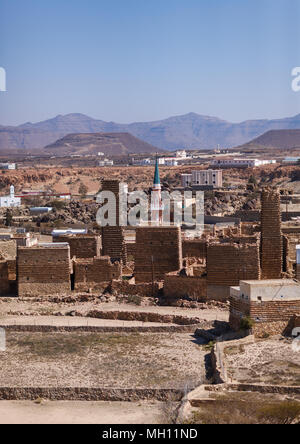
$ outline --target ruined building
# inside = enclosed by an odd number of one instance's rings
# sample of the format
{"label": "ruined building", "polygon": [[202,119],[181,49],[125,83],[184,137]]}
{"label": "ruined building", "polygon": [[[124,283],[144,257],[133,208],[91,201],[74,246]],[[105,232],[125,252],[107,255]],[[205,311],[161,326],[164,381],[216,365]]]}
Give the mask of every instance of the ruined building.
{"label": "ruined building", "polygon": [[279,192],[277,190],[269,189],[262,190],[261,202],[262,206],[261,211],[261,259],[262,279],[278,279],[282,277],[283,257],[283,245],[281,227],[281,219],[280,196]]}
{"label": "ruined building", "polygon": [[116,226],[112,226],[102,227],[102,253],[104,256],[108,256],[114,261],[120,261],[122,260],[125,265],[127,260],[126,246],[124,238],[124,230],[122,226],[120,226],[120,192],[126,192],[120,188],[120,181],[116,180],[102,180],[102,191],[108,191],[112,192],[115,196],[116,202]]}
{"label": "ruined building", "polygon": [[70,292],[71,288],[70,277],[70,246],[66,243],[49,243],[31,247],[19,247],[17,257],[18,296],[40,296],[60,293],[61,294]]}
{"label": "ruined building", "polygon": [[79,258],[88,258],[99,257],[101,254],[101,238],[100,236],[84,234],[76,234],[78,235],[73,235],[53,236],[53,243],[68,243],[70,246],[70,255],[72,259],[74,257]]}
{"label": "ruined building", "polygon": [[74,290],[77,291],[100,290],[100,291],[105,289],[105,284],[109,283],[113,280],[118,280],[121,276],[122,272],[121,265],[118,263],[112,264],[109,257],[95,257],[90,259],[76,259],[73,264],[74,270]]}
{"label": "ruined building", "polygon": [[180,227],[174,226],[166,226],[150,227],[137,227],[136,232],[135,261],[135,277],[136,283],[158,281],[163,280],[165,274],[182,268],[182,255],[181,232]]}
{"label": "ruined building", "polygon": [[207,294],[208,298],[218,300],[227,300],[230,295],[230,287],[239,285],[240,280],[249,279],[260,279],[259,243],[258,237],[237,237],[235,238],[225,238],[218,241],[210,241],[207,248]]}

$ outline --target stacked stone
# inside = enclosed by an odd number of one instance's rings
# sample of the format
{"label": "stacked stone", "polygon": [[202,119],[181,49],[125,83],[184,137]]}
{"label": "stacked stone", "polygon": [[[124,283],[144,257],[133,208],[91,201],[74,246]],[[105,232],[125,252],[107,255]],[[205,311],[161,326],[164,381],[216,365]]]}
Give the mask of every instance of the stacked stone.
{"label": "stacked stone", "polygon": [[116,200],[116,226],[112,226],[102,227],[102,253],[104,256],[108,256],[114,261],[122,261],[125,265],[127,261],[127,253],[125,241],[124,236],[124,231],[120,224],[120,211],[119,207],[120,203],[120,181],[116,180],[102,180],[102,191],[108,191],[112,192],[115,196]]}
{"label": "stacked stone", "polygon": [[168,227],[158,226],[156,227],[137,227],[136,232],[135,272],[135,277],[136,283],[145,282],[159,281],[163,280],[166,273],[179,270],[182,268],[182,254],[181,231],[179,227],[174,226]]}
{"label": "stacked stone", "polygon": [[208,285],[221,286],[229,287],[239,285],[241,279],[242,280],[254,279],[255,280],[260,279],[259,252],[259,244],[258,239],[254,237],[250,244],[251,238],[245,238],[243,242],[240,238],[236,243],[233,239],[231,242],[221,243],[213,242],[208,245],[207,262],[207,281]]}
{"label": "stacked stone", "polygon": [[195,240],[183,240],[182,245],[183,254],[183,258],[198,258],[202,260],[205,260],[207,255],[207,241],[202,239],[197,239]]}
{"label": "stacked stone", "polygon": [[0,296],[5,296],[10,294],[10,287],[9,276],[8,265],[7,261],[1,261],[0,264]]}
{"label": "stacked stone", "polygon": [[63,236],[53,237],[53,243],[68,243],[70,246],[70,253],[72,259],[74,257],[79,258],[88,258],[99,257],[101,253],[101,237],[93,235],[65,235]]}
{"label": "stacked stone", "polygon": [[283,259],[283,245],[281,227],[281,219],[280,196],[278,190],[266,189],[262,193],[261,199],[262,203],[261,218],[261,257],[262,279],[278,279],[282,277]]}
{"label": "stacked stone", "polygon": [[17,266],[18,290],[19,296],[41,296],[51,294],[65,293],[71,291],[70,274],[70,248],[68,244],[50,244],[46,246],[22,247],[18,247]]}
{"label": "stacked stone", "polygon": [[96,257],[92,259],[84,259],[74,260],[75,290],[80,291],[86,291],[91,288],[94,289],[98,288],[98,284],[108,283],[115,279],[119,279],[121,275],[121,265],[117,263],[113,265],[109,257]]}

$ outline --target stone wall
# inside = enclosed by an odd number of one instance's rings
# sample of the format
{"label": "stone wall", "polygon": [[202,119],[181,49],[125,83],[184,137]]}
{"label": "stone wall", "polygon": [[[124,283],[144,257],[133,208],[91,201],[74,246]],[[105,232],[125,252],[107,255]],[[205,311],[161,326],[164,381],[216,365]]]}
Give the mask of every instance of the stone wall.
{"label": "stone wall", "polygon": [[32,387],[28,388],[18,387],[0,387],[0,400],[27,400],[46,399],[52,401],[87,401],[134,402],[142,400],[147,400],[168,401],[171,399],[174,401],[180,401],[185,393],[181,390],[177,389],[153,389],[149,388],[141,389],[96,388],[90,387]]}
{"label": "stone wall", "polygon": [[183,258],[193,257],[198,258],[204,260],[206,260],[207,250],[207,241],[202,239],[198,239],[192,240],[184,239],[182,242],[182,254]]}
{"label": "stone wall", "polygon": [[258,337],[262,337],[265,335],[283,334],[285,331],[291,319],[300,312],[300,300],[288,301],[283,301],[279,300],[260,302],[248,302],[231,297],[230,300],[230,325],[233,330],[239,330],[242,317],[250,317],[255,323],[253,329],[253,333]]}
{"label": "stone wall", "polygon": [[53,238],[53,242],[66,243],[70,244],[70,255],[72,259],[74,257],[79,258],[90,258],[99,257],[101,254],[101,237],[93,235],[67,235],[65,236],[59,236]]}
{"label": "stone wall", "polygon": [[113,280],[110,287],[111,291],[115,292],[120,295],[125,295],[149,297],[158,297],[162,288],[162,284],[157,282],[151,283],[147,283],[133,284],[128,281],[122,280],[117,281]]}
{"label": "stone wall", "polygon": [[109,257],[95,257],[91,259],[77,259],[73,262],[75,291],[79,291],[98,290],[96,289],[103,290],[103,283],[108,283],[115,279],[119,279],[122,273],[121,265],[118,263],[112,264]]}
{"label": "stone wall", "polygon": [[1,261],[0,264],[0,296],[6,296],[10,294],[10,285],[8,267],[8,263],[5,261]]}
{"label": "stone wall", "polygon": [[71,288],[70,279],[70,248],[68,244],[54,244],[49,247],[40,246],[28,247],[18,247],[17,265],[18,291],[19,296],[36,296],[60,293],[65,293],[70,292]]}
{"label": "stone wall", "polygon": [[167,273],[178,270],[182,268],[182,254],[181,229],[175,226],[167,227],[160,226],[156,227],[137,227],[136,232],[135,275],[136,283],[157,281],[161,281]]}
{"label": "stone wall", "polygon": [[270,189],[266,189],[262,191],[261,200],[262,204],[261,219],[261,257],[262,279],[278,279],[282,277],[283,260],[282,258],[283,248],[281,228],[281,218],[280,195],[277,190]]}
{"label": "stone wall", "polygon": [[241,280],[256,279],[260,279],[259,250],[259,240],[255,237],[241,237],[243,238],[225,239],[220,242],[210,242],[208,246],[207,259],[207,284],[213,287],[225,287],[238,286]]}
{"label": "stone wall", "polygon": [[124,235],[124,230],[120,227],[112,227],[108,226],[102,228],[102,253],[104,256],[108,256],[114,261],[122,261],[125,265],[127,261],[127,246],[125,242]]}
{"label": "stone wall", "polygon": [[164,295],[166,299],[183,299],[188,298],[197,301],[206,301],[207,284],[206,277],[185,276],[181,276],[177,273],[170,273],[165,275],[164,284]]}

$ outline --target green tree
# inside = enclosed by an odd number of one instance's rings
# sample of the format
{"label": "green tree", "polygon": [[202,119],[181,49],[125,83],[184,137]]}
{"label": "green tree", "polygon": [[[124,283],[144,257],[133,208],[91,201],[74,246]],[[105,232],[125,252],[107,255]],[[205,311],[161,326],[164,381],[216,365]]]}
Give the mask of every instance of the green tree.
{"label": "green tree", "polygon": [[79,189],[79,194],[80,194],[82,198],[86,197],[88,190],[87,186],[85,184],[81,183]]}

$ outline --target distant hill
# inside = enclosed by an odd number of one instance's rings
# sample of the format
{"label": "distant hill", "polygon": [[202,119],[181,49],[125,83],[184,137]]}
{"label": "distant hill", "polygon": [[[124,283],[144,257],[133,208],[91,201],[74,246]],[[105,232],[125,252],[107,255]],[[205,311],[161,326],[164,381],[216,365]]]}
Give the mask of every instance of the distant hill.
{"label": "distant hill", "polygon": [[102,151],[105,155],[117,156],[120,155],[126,155],[132,153],[154,153],[161,150],[135,137],[128,133],[93,133],[89,134],[81,133],[79,134],[70,134],[52,144],[45,147],[46,152],[66,155],[67,154],[95,154]]}
{"label": "distant hill", "polygon": [[229,148],[245,144],[271,130],[300,129],[300,115],[288,118],[272,120],[251,120],[239,123],[233,123],[217,118],[190,113],[185,115],[173,117],[163,120],[152,122],[143,122],[127,124],[121,124],[94,119],[82,114],[69,114],[64,116],[60,115],[52,119],[36,123],[27,123],[18,127],[6,126],[0,126],[0,151],[7,150],[28,150],[40,149],[55,142],[69,134],[82,133],[129,133],[153,146],[169,150],[174,150],[182,148],[191,149],[212,149],[218,146]]}
{"label": "distant hill", "polygon": [[241,147],[243,149],[252,148],[256,147],[279,149],[291,150],[296,148],[300,148],[300,129],[293,130],[272,130],[265,133],[257,138],[254,139]]}

